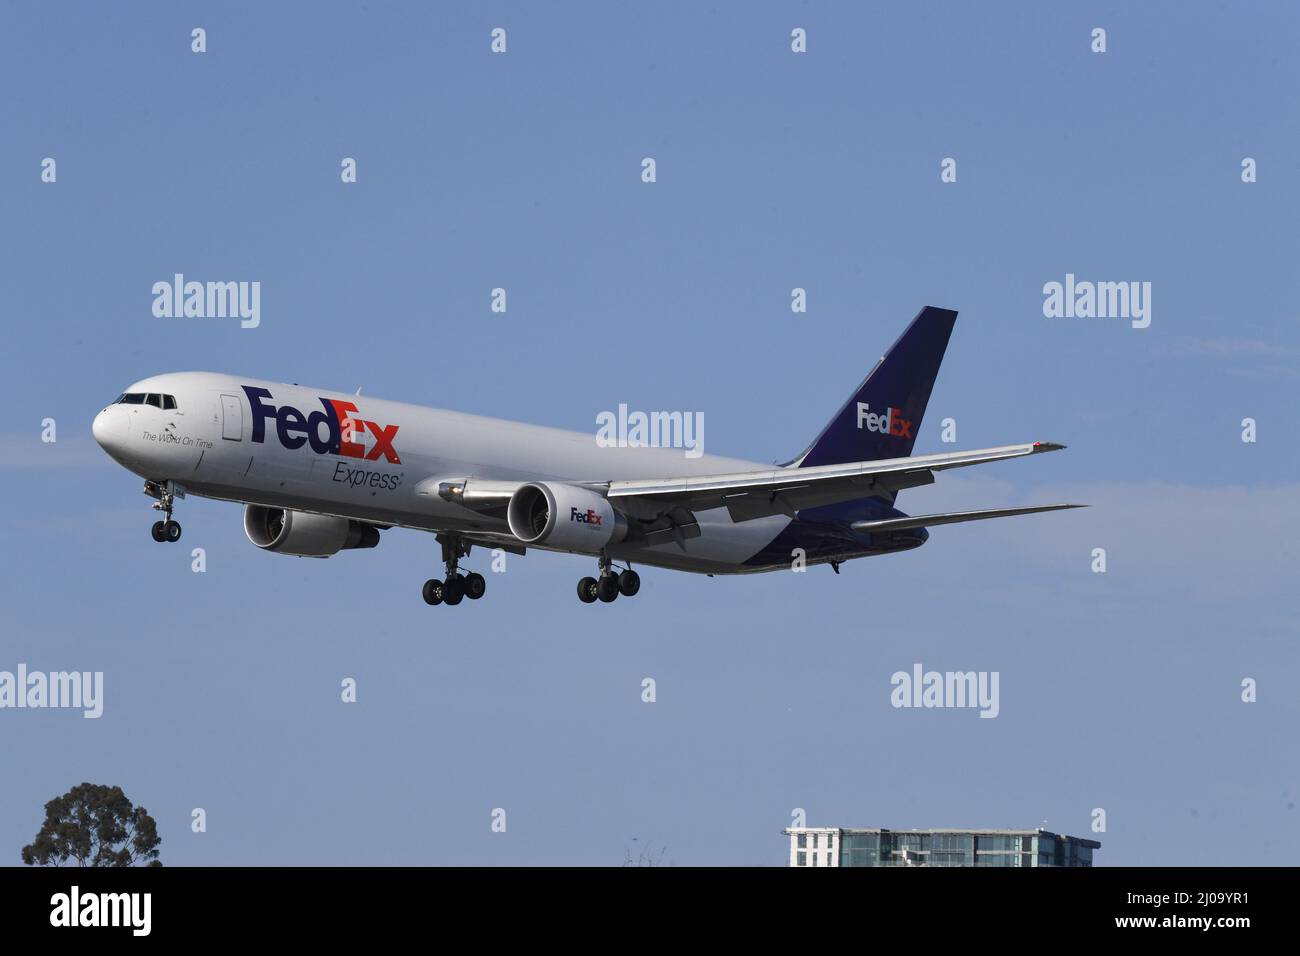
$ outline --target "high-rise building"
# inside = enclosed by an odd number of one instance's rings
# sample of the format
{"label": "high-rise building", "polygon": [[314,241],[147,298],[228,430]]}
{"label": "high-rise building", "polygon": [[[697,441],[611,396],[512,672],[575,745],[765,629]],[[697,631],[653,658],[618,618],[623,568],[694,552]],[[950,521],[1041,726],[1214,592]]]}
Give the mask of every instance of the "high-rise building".
{"label": "high-rise building", "polygon": [[892,830],[884,828],[863,828],[792,827],[785,831],[790,837],[790,866],[951,866],[1092,867],[1092,853],[1102,845],[1094,840],[1057,834],[1043,829],[956,829]]}

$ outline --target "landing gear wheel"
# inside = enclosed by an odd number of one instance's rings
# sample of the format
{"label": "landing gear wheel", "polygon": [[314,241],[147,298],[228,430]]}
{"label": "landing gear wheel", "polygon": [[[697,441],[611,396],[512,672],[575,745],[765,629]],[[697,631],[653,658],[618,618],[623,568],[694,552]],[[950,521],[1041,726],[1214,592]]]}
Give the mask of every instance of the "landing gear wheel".
{"label": "landing gear wheel", "polygon": [[185,497],[184,487],[170,480],[160,481],[146,480],[144,486],[145,493],[156,500],[152,506],[153,510],[162,512],[164,519],[154,523],[151,529],[152,538],[159,542],[177,542],[181,536],[181,524],[172,518],[176,499]]}
{"label": "landing gear wheel", "polygon": [[436,579],[429,579],[423,586],[422,592],[424,601],[431,606],[435,606],[443,602],[442,590],[443,588],[443,581]]}
{"label": "landing gear wheel", "polygon": [[[445,567],[445,580],[430,582],[438,585],[437,589],[439,601],[429,603],[441,603],[452,606],[459,604],[466,596],[475,601],[482,596],[486,588],[486,583],[480,574],[472,573],[467,576],[461,575],[458,570],[459,559],[470,554],[470,546],[457,535],[439,534],[436,539],[441,546],[443,563]],[[428,600],[429,584],[426,584],[426,600]]]}
{"label": "landing gear wheel", "polygon": [[602,603],[611,603],[619,596],[619,589],[618,578],[612,574],[607,574],[602,576],[597,584],[597,596]]}
{"label": "landing gear wheel", "polygon": [[619,591],[623,596],[630,597],[638,593],[640,586],[640,579],[638,574],[629,568],[620,573],[617,577]]}
{"label": "landing gear wheel", "polygon": [[583,603],[588,604],[593,603],[597,598],[598,582],[590,576],[581,578],[577,586],[577,593],[579,598]]}
{"label": "landing gear wheel", "polygon": [[458,574],[444,582],[442,590],[442,601],[449,606],[459,605],[465,594],[465,582],[463,577]]}

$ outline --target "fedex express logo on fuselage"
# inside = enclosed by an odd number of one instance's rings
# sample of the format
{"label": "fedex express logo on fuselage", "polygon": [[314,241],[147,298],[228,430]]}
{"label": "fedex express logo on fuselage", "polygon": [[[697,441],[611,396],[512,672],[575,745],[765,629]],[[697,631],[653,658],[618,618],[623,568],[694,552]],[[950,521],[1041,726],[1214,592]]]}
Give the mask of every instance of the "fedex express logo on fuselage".
{"label": "fedex express logo on fuselage", "polygon": [[868,403],[857,402],[857,428],[901,438],[912,438],[912,421],[904,419],[899,415],[899,410],[891,407],[886,408],[885,413],[877,414],[870,411]]}
{"label": "fedex express logo on fuselage", "polygon": [[[242,386],[251,406],[253,422],[252,442],[264,443],[267,418],[273,419],[280,444],[291,451],[309,443],[313,452],[376,461],[382,456],[390,463],[401,464],[393,445],[399,425],[383,425],[358,418],[356,405],[347,401],[319,398],[323,409],[306,415],[290,405],[275,406],[263,400],[274,398],[267,388]],[[363,442],[368,432],[374,442],[368,450]]]}

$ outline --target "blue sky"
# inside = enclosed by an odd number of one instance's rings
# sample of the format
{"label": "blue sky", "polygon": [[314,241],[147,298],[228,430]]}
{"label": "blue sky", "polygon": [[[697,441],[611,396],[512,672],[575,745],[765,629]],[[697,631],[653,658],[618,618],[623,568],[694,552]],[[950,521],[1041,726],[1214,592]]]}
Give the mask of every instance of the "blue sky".
{"label": "blue sky", "polygon": [[[656,846],[675,864],[783,864],[793,808],[817,826],[1038,826],[1087,836],[1093,807],[1108,813],[1097,864],[1292,864],[1297,838],[1295,542],[1300,533],[1294,401],[1300,366],[1294,275],[1300,22],[1290,4],[715,4],[374,4],[328,12],[314,5],[9,3],[0,20],[0,240],[7,314],[0,363],[10,400],[3,432],[0,669],[103,670],[106,713],[95,722],[66,711],[0,711],[0,862],[13,864],[40,824],[44,802],[82,780],[119,784],[158,818],[165,863],[620,864],[628,847]],[[1064,453],[949,475],[898,500],[913,512],[1056,500],[1091,502],[1086,511],[936,529],[920,551],[805,573],[712,579],[647,570],[637,600],[585,608],[572,593],[591,561],[544,554],[511,560],[477,605],[429,609],[418,588],[438,567],[431,537],[389,534],[377,550],[305,562],[259,552],[244,539],[237,506],[187,499],[181,547],[156,547],[140,485],[90,442],[90,418],[129,382],[159,372],[201,367],[586,430],[616,406],[703,411],[709,452],[774,462],[798,453],[922,304],[961,311],[916,449],[940,452],[939,420],[955,417],[962,449],[1043,438],[1069,444]],[[262,282],[262,325],[154,318],[150,287],[174,275]],[[891,708],[889,676],[918,662],[931,669],[999,671],[1001,715]],[[1044,318],[1042,286],[1065,277],[1152,282],[1152,323]],[[489,30],[506,28],[508,53],[489,53]],[[340,183],[341,158],[357,158],[358,183]],[[358,680],[358,703],[339,702],[342,678]],[[808,30],[808,53],[790,52],[791,28]],[[790,313],[793,287],[807,288],[808,313]],[[488,311],[496,286],[508,289],[508,313]],[[38,441],[43,418],[58,421],[57,444]],[[208,53],[189,51],[193,27],[206,28]],[[207,573],[190,573],[192,547],[207,550]],[[1258,183],[1241,183],[1242,158],[1258,161]],[[944,157],[957,159],[957,183],[939,182]],[[658,182],[639,181],[644,156],[656,158]],[[207,833],[189,831],[193,807],[207,810]],[[40,182],[42,158],[57,160],[57,183]],[[1258,442],[1241,442],[1242,418],[1257,419]],[[1105,55],[1088,49],[1096,26],[1108,30]],[[1107,549],[1107,574],[1089,571],[1095,547]],[[1240,701],[1244,677],[1258,680],[1258,702]],[[641,703],[642,678],[656,679],[657,703]]]}

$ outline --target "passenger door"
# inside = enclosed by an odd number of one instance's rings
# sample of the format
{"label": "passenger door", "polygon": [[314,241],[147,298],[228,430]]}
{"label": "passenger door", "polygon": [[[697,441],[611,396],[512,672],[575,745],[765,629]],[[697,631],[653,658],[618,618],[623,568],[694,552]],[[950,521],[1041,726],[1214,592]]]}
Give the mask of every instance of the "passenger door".
{"label": "passenger door", "polygon": [[221,394],[220,398],[223,418],[222,427],[222,436],[224,440],[235,441],[242,441],[242,404],[236,395]]}

